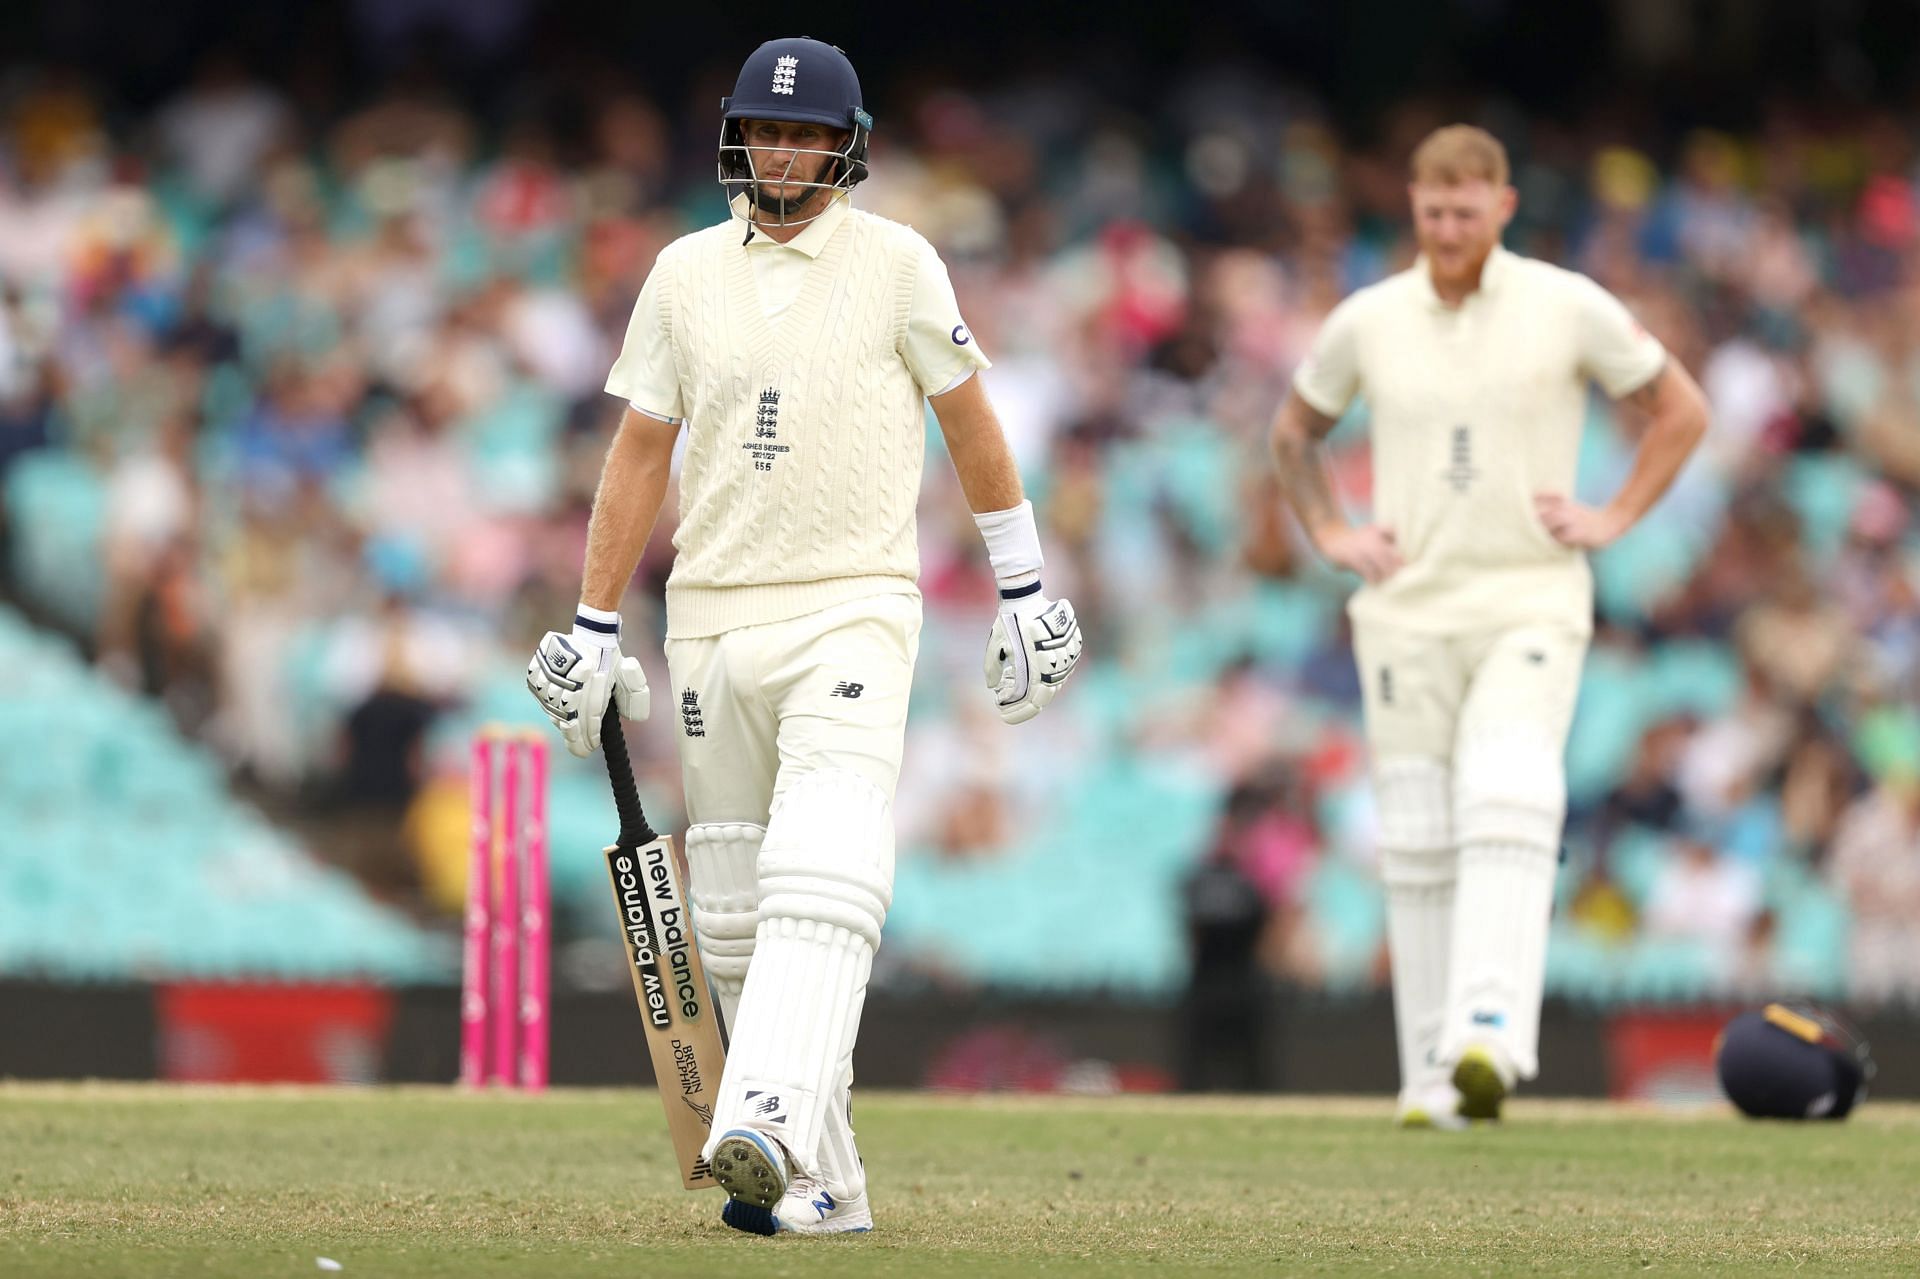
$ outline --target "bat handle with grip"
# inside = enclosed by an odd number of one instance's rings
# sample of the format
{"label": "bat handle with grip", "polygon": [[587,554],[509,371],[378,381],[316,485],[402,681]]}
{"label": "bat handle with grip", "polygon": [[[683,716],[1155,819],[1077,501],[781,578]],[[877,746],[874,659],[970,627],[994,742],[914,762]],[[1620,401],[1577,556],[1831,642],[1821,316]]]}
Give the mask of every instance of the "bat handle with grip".
{"label": "bat handle with grip", "polygon": [[610,700],[606,710],[602,728],[602,744],[620,825],[619,841],[622,847],[637,848],[653,842],[658,837],[647,821],[639,795],[625,739],[622,719],[616,705]]}

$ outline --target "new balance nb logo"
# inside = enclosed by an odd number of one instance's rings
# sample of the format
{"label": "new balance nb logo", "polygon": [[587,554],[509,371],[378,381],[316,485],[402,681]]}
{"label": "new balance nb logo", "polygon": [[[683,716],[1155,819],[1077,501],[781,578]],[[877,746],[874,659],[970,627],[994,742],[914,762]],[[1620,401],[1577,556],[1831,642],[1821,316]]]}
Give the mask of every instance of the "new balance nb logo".
{"label": "new balance nb logo", "polygon": [[768,1094],[756,1089],[746,1092],[744,1099],[752,1104],[751,1113],[755,1116],[766,1120],[770,1123],[785,1123],[788,1117],[785,1113],[776,1114],[772,1112],[783,1109],[780,1094]]}
{"label": "new balance nb logo", "polygon": [[823,1189],[818,1198],[810,1201],[810,1205],[815,1208],[822,1220],[838,1206],[829,1192]]}
{"label": "new balance nb logo", "polygon": [[775,94],[791,95],[795,92],[794,83],[797,71],[797,56],[782,56],[776,60],[771,90]]}
{"label": "new balance nb logo", "polygon": [[840,697],[851,699],[858,699],[864,691],[864,685],[856,682],[841,682],[834,687],[829,696]]}

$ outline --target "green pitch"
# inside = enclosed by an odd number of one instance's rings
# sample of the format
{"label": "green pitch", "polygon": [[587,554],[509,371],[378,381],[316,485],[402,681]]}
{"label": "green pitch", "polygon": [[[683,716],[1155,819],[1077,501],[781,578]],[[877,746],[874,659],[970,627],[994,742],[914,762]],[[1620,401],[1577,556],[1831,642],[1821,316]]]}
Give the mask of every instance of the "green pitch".
{"label": "green pitch", "polygon": [[1342,1100],[953,1099],[904,1095],[862,1097],[855,1115],[874,1185],[875,1234],[834,1239],[752,1238],[720,1227],[718,1192],[681,1192],[667,1163],[664,1128],[653,1092],[560,1092],[537,1098],[461,1095],[449,1090],[307,1091],[0,1085],[0,1276],[310,1276],[325,1256],[351,1276],[866,1276],[942,1276],[1285,1273],[1920,1273],[1920,1110],[1873,1102],[1845,1125],[1755,1125],[1718,1113],[1678,1118],[1597,1105],[1522,1102],[1503,1127],[1454,1136],[1394,1131],[1385,1102]]}

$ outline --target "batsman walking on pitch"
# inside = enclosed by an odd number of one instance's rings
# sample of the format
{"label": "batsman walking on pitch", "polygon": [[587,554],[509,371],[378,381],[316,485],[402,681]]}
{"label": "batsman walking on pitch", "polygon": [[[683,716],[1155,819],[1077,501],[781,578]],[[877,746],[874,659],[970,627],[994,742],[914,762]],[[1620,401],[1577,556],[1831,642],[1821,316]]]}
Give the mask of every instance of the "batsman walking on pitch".
{"label": "batsman walking on pitch", "polygon": [[[1592,584],[1584,553],[1615,541],[1663,495],[1707,427],[1707,403],[1691,377],[1610,293],[1586,277],[1503,250],[1499,238],[1517,206],[1503,146],[1484,130],[1456,125],[1431,134],[1413,155],[1410,194],[1419,258],[1410,268],[1350,296],[1330,313],[1275,420],[1272,439],[1288,500],[1320,553],[1364,580],[1350,602],[1376,804],[1401,1076],[1401,1124],[1455,1128],[1474,1118],[1494,1119],[1518,1080],[1535,1078],[1548,927],[1565,809],[1564,749],[1591,627]],[[1647,418],[1629,476],[1607,506],[1586,507],[1570,497],[1590,382]],[[1373,522],[1351,524],[1333,495],[1320,444],[1357,397],[1365,397],[1372,442]]]}
{"label": "batsman walking on pitch", "polygon": [[548,633],[528,668],[528,683],[577,756],[596,750],[609,697],[627,718],[645,718],[651,699],[637,658],[621,655],[618,605],[665,497],[676,440],[685,428],[675,562],[666,590],[667,654],[688,818],[685,842],[697,939],[732,1039],[706,1153],[727,1196],[723,1220],[752,1233],[863,1231],[872,1221],[850,1119],[851,1060],[872,959],[892,895],[894,840],[891,812],[921,622],[915,523],[928,399],[986,543],[1002,599],[987,642],[986,685],[1003,719],[1020,724],[1049,703],[1078,661],[1082,639],[1070,602],[1044,596],[1039,535],[1010,452],[977,373],[990,366],[961,317],[944,264],[915,231],[852,207],[848,194],[866,175],[870,129],[855,70],[840,49],[811,39],[779,39],[751,54],[723,108],[718,160],[731,217],[667,246],[644,285],[606,389],[628,403],[605,464],[589,530],[581,603],[571,634]]}

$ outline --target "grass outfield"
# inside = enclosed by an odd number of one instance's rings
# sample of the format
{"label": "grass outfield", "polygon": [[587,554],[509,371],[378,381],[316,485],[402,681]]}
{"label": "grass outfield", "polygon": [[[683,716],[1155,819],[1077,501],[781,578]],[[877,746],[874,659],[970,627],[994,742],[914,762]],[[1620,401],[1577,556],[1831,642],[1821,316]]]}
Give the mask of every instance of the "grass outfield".
{"label": "grass outfield", "polygon": [[360,1091],[0,1085],[0,1276],[310,1276],[330,1257],[350,1276],[683,1276],[868,1276],[1298,1273],[1920,1273],[1920,1110],[1875,1102],[1843,1125],[1751,1124],[1721,1113],[1679,1118],[1594,1104],[1520,1103],[1505,1126],[1455,1136],[1394,1131],[1386,1102],[1302,1099],[964,1099],[894,1094],[862,1097],[856,1117],[874,1183],[875,1233],[834,1239],[750,1238],[719,1226],[717,1192],[681,1192],[667,1163],[664,1124],[653,1092],[561,1092],[529,1099],[422,1089]]}

